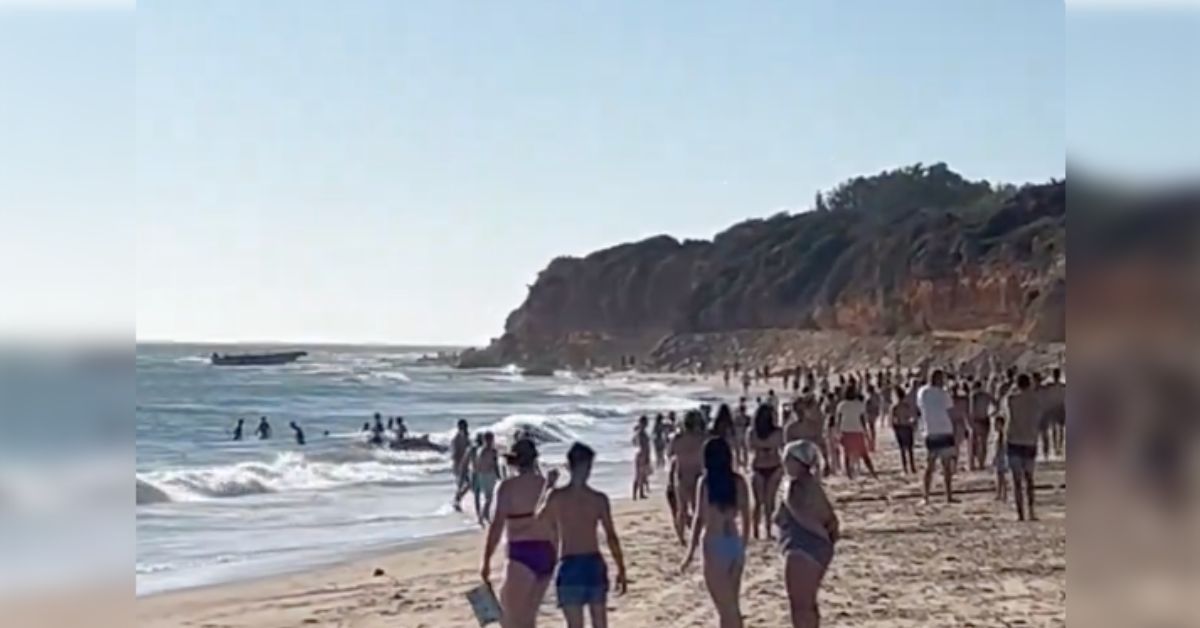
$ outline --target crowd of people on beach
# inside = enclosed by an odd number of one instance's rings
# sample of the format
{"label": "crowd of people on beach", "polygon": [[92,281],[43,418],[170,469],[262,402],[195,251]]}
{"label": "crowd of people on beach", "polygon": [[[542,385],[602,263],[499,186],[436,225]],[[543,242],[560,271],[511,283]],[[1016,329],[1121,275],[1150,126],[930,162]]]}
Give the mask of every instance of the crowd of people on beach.
{"label": "crowd of people on beach", "polygon": [[[703,405],[677,415],[673,412],[637,418],[630,444],[636,448],[631,495],[634,501],[650,497],[650,479],[655,470],[666,471],[666,500],[682,555],[681,570],[688,570],[699,552],[705,581],[721,628],[741,628],[740,594],[747,544],[763,539],[776,543],[784,559],[783,578],[794,628],[819,626],[818,593],[840,537],[839,520],[823,479],[836,474],[858,479],[860,465],[873,479],[879,474],[871,455],[879,451],[881,423],[889,422],[905,474],[922,474],[922,496],[930,502],[934,476],[940,468],[945,501],[955,503],[954,476],[964,468],[961,453],[966,449],[966,469],[996,472],[996,499],[1007,501],[1010,476],[1018,520],[1036,520],[1034,474],[1040,444],[1044,455],[1065,456],[1066,404],[1061,368],[1046,372],[992,371],[985,376],[950,368],[890,369],[831,374],[828,368],[809,366],[777,372],[783,391],[791,384],[792,400],[784,402],[772,389],[749,405],[751,384],[771,382],[771,368],[742,372],[742,395],[735,405]],[[622,594],[627,586],[626,567],[608,496],[588,484],[596,453],[584,443],[572,444],[565,459],[569,480],[560,486],[558,471],[541,472],[536,441],[527,434],[514,434],[511,447],[501,456],[493,434],[484,432],[471,439],[466,421],[460,421],[450,449],[456,484],[454,505],[473,492],[479,524],[487,528],[480,577],[490,584],[492,560],[504,536],[508,558],[498,598],[504,628],[534,627],[540,605],[553,579],[567,626],[607,626],[608,566],[598,544],[602,530],[617,572],[612,584]],[[926,454],[923,472],[918,470],[914,446],[921,433]],[[726,386],[741,365],[724,368]],[[994,434],[994,454],[987,461]]]}

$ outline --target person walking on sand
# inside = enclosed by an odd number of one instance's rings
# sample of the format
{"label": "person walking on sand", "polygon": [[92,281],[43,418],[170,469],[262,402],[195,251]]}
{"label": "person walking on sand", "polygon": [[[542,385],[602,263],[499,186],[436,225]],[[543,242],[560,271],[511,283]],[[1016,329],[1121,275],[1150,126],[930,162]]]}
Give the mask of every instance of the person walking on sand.
{"label": "person walking on sand", "polygon": [[869,451],[867,432],[869,428],[865,403],[858,391],[856,383],[852,379],[844,388],[843,398],[838,404],[836,410],[841,437],[847,478],[854,479],[857,472],[858,460],[862,461],[873,478],[878,479]]}
{"label": "person walking on sand", "polygon": [[1038,394],[1032,387],[1032,380],[1028,374],[1024,373],[1017,376],[1016,390],[1006,398],[1005,407],[1007,417],[1006,444],[1007,459],[1013,478],[1013,491],[1019,521],[1036,521],[1034,475],[1038,450],[1038,442],[1042,405]]}
{"label": "person walking on sand", "polygon": [[589,486],[588,482],[596,453],[582,443],[574,443],[566,454],[570,477],[569,483],[564,488],[554,488],[551,481],[551,489],[538,516],[554,530],[558,540],[558,573],[556,581],[556,596],[569,628],[582,628],[584,624],[584,609],[588,610],[593,628],[607,628],[607,598],[609,586],[607,565],[599,549],[598,530],[603,530],[617,572],[615,582],[618,593],[623,595],[627,589],[625,562],[613,520],[610,501],[607,495]]}
{"label": "person walking on sand", "polygon": [[831,392],[824,395],[820,408],[822,419],[826,425],[827,452],[828,454],[825,475],[829,476],[840,472],[842,464],[842,458],[841,431],[838,422],[836,395]]}
{"label": "person walking on sand", "polygon": [[648,431],[648,418],[644,415],[638,418],[633,441],[638,450],[635,458],[632,500],[649,499],[649,478],[651,470],[651,441]]}
{"label": "person walking on sand", "polygon": [[460,419],[457,423],[457,431],[451,442],[451,449],[452,469],[456,483],[453,505],[455,510],[461,512],[461,499],[472,489],[470,457],[471,449],[471,441],[467,421]]}
{"label": "person walking on sand", "polygon": [[745,479],[733,469],[733,454],[726,440],[714,437],[709,439],[704,445],[704,474],[698,485],[696,499],[697,507],[688,551],[681,567],[681,572],[688,569],[703,538],[704,579],[717,611],[719,628],[742,628],[743,624],[740,608],[740,591],[750,524],[749,492]]}
{"label": "person walking on sand", "polygon": [[955,437],[955,427],[950,415],[953,408],[953,400],[943,387],[945,383],[945,372],[939,369],[932,371],[929,383],[918,389],[917,402],[925,432],[925,443],[927,458],[923,479],[923,493],[926,504],[930,499],[930,493],[934,469],[937,464],[942,465],[946,502],[954,504],[953,489],[953,479],[957,458],[957,447]]}
{"label": "person walking on sand", "polygon": [[793,628],[819,628],[818,592],[834,554],[834,547],[839,538],[839,521],[819,479],[819,451],[815,444],[802,440],[790,442],[785,448],[784,465],[790,479],[784,500],[775,513],[774,521],[778,529],[779,546],[785,560],[784,576]]}
{"label": "person walking on sand", "polygon": [[1008,479],[1009,470],[1007,451],[1007,437],[1005,431],[1005,420],[1003,416],[996,416],[996,444],[993,465],[996,475],[996,501],[1003,503],[1008,500],[1009,477]]}
{"label": "person walking on sand", "polygon": [[507,537],[508,557],[503,584],[500,590],[500,603],[503,615],[502,628],[535,628],[538,610],[555,570],[557,559],[554,532],[550,525],[537,516],[537,510],[549,482],[539,473],[537,464],[538,452],[533,440],[523,439],[515,442],[505,459],[516,469],[516,474],[500,483],[496,492],[496,514],[487,531],[480,574],[483,581],[490,584],[491,560],[503,534]]}
{"label": "person walking on sand", "polygon": [[984,470],[987,466],[987,456],[991,427],[991,421],[993,401],[992,396],[985,390],[982,380],[973,381],[969,404],[971,444],[970,453],[970,470]]}
{"label": "person walking on sand", "polygon": [[770,518],[774,512],[783,472],[780,453],[784,443],[782,430],[776,423],[774,410],[768,404],[758,407],[754,419],[754,425],[748,436],[749,447],[752,452],[751,469],[751,486],[754,500],[753,511],[753,535],[755,539],[760,538],[760,526],[765,529],[765,535],[769,541],[772,537]]}
{"label": "person walking on sand", "polygon": [[693,410],[684,415],[683,430],[678,433],[672,441],[670,448],[675,468],[674,479],[677,505],[675,523],[677,536],[681,545],[686,545],[685,532],[694,512],[698,481],[703,471],[703,448],[707,439],[702,418],[698,411]]}
{"label": "person walking on sand", "polygon": [[745,437],[748,432],[751,425],[751,419],[748,413],[744,399],[739,402],[738,408],[733,418],[735,438],[731,444],[733,448],[735,459],[735,465],[739,468],[744,468],[748,462],[748,457],[746,447]]}
{"label": "person walking on sand", "polygon": [[745,371],[742,376],[742,380],[743,396],[749,396],[749,394],[751,383],[751,375],[749,371]]}
{"label": "person walking on sand", "polygon": [[870,452],[876,452],[878,437],[878,421],[883,405],[881,397],[873,385],[867,385],[867,393],[865,397],[865,415],[867,426],[867,435]]}
{"label": "person walking on sand", "polygon": [[909,393],[900,387],[896,387],[894,394],[895,398],[889,413],[894,436],[901,454],[903,472],[908,473],[916,473],[914,450],[915,437],[914,433],[915,425],[915,410],[910,399]]}

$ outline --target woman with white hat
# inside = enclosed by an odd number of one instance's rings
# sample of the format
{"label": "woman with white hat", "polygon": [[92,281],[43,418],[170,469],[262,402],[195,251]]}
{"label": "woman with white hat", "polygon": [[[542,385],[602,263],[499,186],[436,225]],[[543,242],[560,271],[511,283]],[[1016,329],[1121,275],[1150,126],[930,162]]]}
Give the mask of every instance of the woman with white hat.
{"label": "woman with white hat", "polygon": [[785,583],[788,594],[793,628],[814,628],[819,627],[818,590],[834,554],[834,545],[840,536],[838,519],[820,481],[820,449],[815,443],[804,440],[790,442],[785,448],[784,465],[790,480],[785,501],[780,504],[775,516],[780,547],[785,557]]}

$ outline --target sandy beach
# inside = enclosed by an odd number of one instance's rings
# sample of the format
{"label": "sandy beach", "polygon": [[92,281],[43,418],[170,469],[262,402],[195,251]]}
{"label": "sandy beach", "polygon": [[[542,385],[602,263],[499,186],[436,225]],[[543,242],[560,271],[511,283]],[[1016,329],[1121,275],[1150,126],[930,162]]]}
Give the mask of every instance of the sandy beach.
{"label": "sandy beach", "polygon": [[[829,482],[845,532],[821,595],[823,625],[890,628],[915,627],[1066,626],[1066,496],[1064,467],[1060,461],[1043,462],[1038,472],[1040,522],[1016,523],[1012,505],[994,502],[991,472],[960,475],[961,503],[924,505],[919,496],[919,477],[901,475],[895,448],[883,450],[880,481],[833,479]],[[420,547],[384,552],[377,557],[279,577],[143,597],[137,602],[137,620],[142,627],[277,628],[304,626],[354,627],[469,628],[477,625],[462,595],[477,583],[482,535],[472,533],[445,538]],[[611,625],[623,627],[665,626],[690,627],[714,626],[716,618],[697,565],[684,575],[677,568],[683,554],[671,532],[659,474],[651,501],[617,501],[617,523],[629,566],[630,587],[626,596],[610,598]],[[783,626],[788,624],[780,557],[772,545],[762,540],[750,546],[741,604],[748,626]],[[551,591],[542,608],[541,625],[563,625]]]}

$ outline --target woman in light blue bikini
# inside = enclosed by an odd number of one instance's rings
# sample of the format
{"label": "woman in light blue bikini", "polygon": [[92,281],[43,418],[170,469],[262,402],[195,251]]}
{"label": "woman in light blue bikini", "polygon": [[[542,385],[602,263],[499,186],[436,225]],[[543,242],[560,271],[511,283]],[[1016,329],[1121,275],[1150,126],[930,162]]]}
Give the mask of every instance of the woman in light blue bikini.
{"label": "woman in light blue bikini", "polygon": [[734,471],[732,450],[726,438],[713,437],[706,442],[704,448],[704,472],[697,489],[697,505],[689,549],[681,569],[686,570],[692,561],[703,536],[704,574],[706,584],[718,612],[720,628],[743,628],[740,610],[740,588],[745,559],[745,550],[750,529],[750,503],[748,486],[744,477]]}
{"label": "woman in light blue bikini", "polygon": [[820,623],[817,598],[819,588],[834,554],[834,545],[839,539],[839,521],[819,479],[820,450],[815,443],[802,440],[789,443],[785,450],[784,464],[790,480],[785,501],[780,504],[774,520],[778,528],[780,548],[785,558],[785,583],[788,594],[793,628],[818,628]]}

